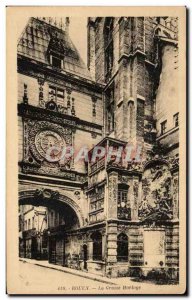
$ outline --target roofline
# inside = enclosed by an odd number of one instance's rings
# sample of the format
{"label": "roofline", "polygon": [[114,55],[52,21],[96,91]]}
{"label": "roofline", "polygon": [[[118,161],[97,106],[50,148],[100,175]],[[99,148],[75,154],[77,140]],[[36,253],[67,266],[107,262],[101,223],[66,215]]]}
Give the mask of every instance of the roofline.
{"label": "roofline", "polygon": [[[62,70],[59,72],[50,67],[51,66],[47,64],[26,56],[22,54],[18,53],[17,54],[17,59],[19,64],[19,60],[22,61],[28,61],[28,63],[30,63],[36,68],[46,69],[48,71],[52,73],[57,73],[58,76],[62,77],[67,77],[68,81],[73,80],[78,81],[85,85],[90,89],[94,89],[95,92],[95,89],[97,93],[101,94],[105,85],[101,84],[89,79],[83,77],[67,71]],[[30,69],[29,66],[28,69]]]}

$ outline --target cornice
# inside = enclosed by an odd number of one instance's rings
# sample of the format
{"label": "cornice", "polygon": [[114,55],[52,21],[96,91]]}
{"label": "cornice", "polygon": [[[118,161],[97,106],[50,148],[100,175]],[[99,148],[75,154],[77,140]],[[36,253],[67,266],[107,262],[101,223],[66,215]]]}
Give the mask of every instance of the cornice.
{"label": "cornice", "polygon": [[70,116],[65,114],[53,111],[47,110],[43,108],[33,106],[28,104],[21,103],[19,104],[18,105],[18,115],[27,118],[38,120],[43,120],[58,124],[67,126],[72,127],[75,131],[75,129],[79,129],[85,131],[97,133],[98,135],[102,135],[102,125],[101,125],[94,123],[89,122],[78,118],[74,116]]}
{"label": "cornice", "polygon": [[57,82],[68,87],[72,85],[74,90],[77,90],[81,92],[86,93],[90,95],[95,95],[96,92],[97,96],[97,97],[101,96],[103,89],[104,86],[96,82],[65,71],[52,68],[52,67],[44,63],[35,60],[20,54],[18,54],[17,57],[18,73],[20,73],[36,78],[43,76],[45,76],[44,77],[46,81]]}

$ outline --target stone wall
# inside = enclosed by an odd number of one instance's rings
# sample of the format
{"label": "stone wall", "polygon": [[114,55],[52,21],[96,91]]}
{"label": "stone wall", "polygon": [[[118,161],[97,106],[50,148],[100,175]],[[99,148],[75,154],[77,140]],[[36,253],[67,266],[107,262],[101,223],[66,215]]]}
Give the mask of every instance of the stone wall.
{"label": "stone wall", "polygon": [[[144,142],[145,147],[148,148],[148,144],[152,144],[154,141],[154,134],[151,134],[151,130],[155,128],[154,117],[154,80],[155,62],[157,51],[154,38],[155,18],[149,17],[141,17],[135,18],[130,17],[126,18],[114,18],[114,25],[112,34],[113,38],[114,56],[113,66],[111,79],[106,82],[106,84],[114,82],[114,91],[115,127],[115,131],[114,135],[116,138],[131,142]],[[106,18],[97,18],[94,27],[95,36],[92,36],[92,41],[95,40],[95,50],[96,64],[95,68],[96,76],[96,82],[104,82],[105,80],[104,75],[105,69],[104,40],[103,42]],[[135,112],[134,114],[135,124],[132,128],[132,135],[127,135],[130,125],[130,121],[128,117],[128,104],[130,100],[134,102]],[[137,106],[139,106],[141,100],[143,100],[144,109],[140,110]],[[144,128],[144,133],[141,127],[141,123]]]}
{"label": "stone wall", "polygon": [[[170,280],[178,280],[179,264],[179,234],[178,225],[164,226],[154,226],[150,227],[146,225],[147,226],[131,225],[122,225],[117,226],[117,234],[124,232],[128,237],[128,261],[123,263],[116,262],[114,265],[109,263],[107,266],[108,276],[120,277],[125,276],[137,276],[135,277],[144,276],[148,276],[152,270],[163,270],[159,272],[165,272]],[[159,240],[160,244],[156,249],[157,253],[153,253],[150,256],[145,247],[145,242],[150,250],[150,244],[155,242],[155,236],[153,237],[153,241],[145,240],[145,232],[149,233],[148,237],[152,237],[152,233],[160,233],[164,234],[164,239]]]}
{"label": "stone wall", "polygon": [[[92,115],[93,107],[93,103],[92,99],[91,90],[89,93],[85,93],[82,86],[82,92],[74,90],[76,89],[72,87],[72,91],[70,95],[70,101],[72,106],[72,97],[74,100],[75,116],[81,119],[86,121],[91,122],[102,125],[103,119],[103,111],[102,100],[100,95],[95,96],[96,101],[95,106],[95,111],[96,113],[93,120],[93,113]],[[27,86],[27,90],[28,104],[38,107],[41,107],[39,96],[39,88],[40,86],[38,81],[36,78],[20,73],[18,76],[18,103],[23,103],[24,89],[24,84],[28,85]],[[64,100],[61,102],[62,106],[67,107],[68,93],[67,94],[66,82],[63,80],[62,84],[53,83],[48,81],[45,81],[42,86],[43,90],[43,100],[46,104],[50,99],[49,90],[49,86],[53,86],[62,89],[64,92]]]}
{"label": "stone wall", "polygon": [[96,21],[95,36],[95,68],[96,72],[95,77],[96,82],[103,83],[104,83],[104,43],[103,28],[104,20],[102,17],[101,20]]}
{"label": "stone wall", "polygon": [[[161,122],[167,120],[167,125],[166,132],[174,128],[174,122],[173,118],[174,114],[179,113],[179,99],[178,101],[179,93],[179,88],[178,56],[178,48],[173,44],[166,44],[162,46],[161,54],[162,63],[162,70],[160,75],[160,79],[159,86],[157,90],[156,99],[156,109],[157,131],[157,137],[161,136]],[[185,121],[180,119],[180,123]]]}
{"label": "stone wall", "polygon": [[[131,142],[143,142],[143,137],[146,143],[152,143],[150,136],[149,130],[153,124],[153,120],[152,120],[154,112],[153,107],[153,73],[154,49],[154,41],[152,40],[154,27],[152,18],[114,18],[113,40],[114,48],[114,58],[112,74],[114,85],[114,90],[115,126],[115,136],[116,138]],[[130,121],[128,115],[128,104],[130,100],[134,102],[135,111],[134,116],[135,124],[132,128],[132,137],[128,136],[127,133],[130,127]],[[97,37],[101,40],[103,35],[100,29],[104,24],[104,20],[102,19],[95,23],[97,33],[102,36]],[[100,63],[98,68],[96,68],[96,73],[100,74],[104,65]],[[103,49],[102,45],[95,49],[96,53],[102,53]],[[140,101],[143,101],[144,108],[140,109]],[[145,132],[140,128],[145,126]],[[118,75],[115,74],[118,69]]]}

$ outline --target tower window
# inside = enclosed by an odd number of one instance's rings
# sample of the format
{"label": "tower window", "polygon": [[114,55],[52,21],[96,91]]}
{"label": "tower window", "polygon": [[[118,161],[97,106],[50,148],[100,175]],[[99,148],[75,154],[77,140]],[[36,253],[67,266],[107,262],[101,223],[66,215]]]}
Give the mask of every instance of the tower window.
{"label": "tower window", "polygon": [[166,132],[167,126],[167,120],[166,120],[162,122],[161,125],[161,135],[162,135]]}
{"label": "tower window", "polygon": [[54,36],[51,37],[47,50],[47,54],[48,58],[49,61],[52,66],[58,69],[60,69],[63,67],[64,53],[65,53],[64,44],[62,39],[59,35],[57,31]]}
{"label": "tower window", "polygon": [[113,58],[114,60],[113,53],[113,18],[106,18],[105,33],[104,32],[105,48],[105,73],[106,79],[109,79],[111,77],[113,65]]}
{"label": "tower window", "polygon": [[134,126],[135,112],[134,103],[133,101],[129,101],[128,106],[128,138],[130,142],[134,136]]}
{"label": "tower window", "polygon": [[112,105],[111,103],[109,107],[108,105],[107,112],[107,123],[108,131],[109,133],[114,130],[114,105],[112,102]]}
{"label": "tower window", "polygon": [[179,113],[177,113],[173,116],[174,126],[174,127],[178,127],[179,125]]}
{"label": "tower window", "polygon": [[114,130],[115,125],[114,112],[114,89],[113,87],[109,89],[106,93],[106,115],[107,123],[106,121],[107,132],[109,133]]}
{"label": "tower window", "polygon": [[62,65],[62,60],[60,58],[53,56],[52,57],[52,65],[53,67],[61,69]]}

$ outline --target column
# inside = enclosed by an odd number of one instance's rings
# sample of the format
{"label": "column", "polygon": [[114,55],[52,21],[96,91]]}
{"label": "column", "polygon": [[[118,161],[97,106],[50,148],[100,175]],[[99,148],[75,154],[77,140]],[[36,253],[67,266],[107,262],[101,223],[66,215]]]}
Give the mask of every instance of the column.
{"label": "column", "polygon": [[118,174],[116,172],[112,172],[109,174],[108,181],[108,211],[107,215],[108,219],[117,219],[117,202],[118,184]]}
{"label": "column", "polygon": [[138,211],[139,195],[139,190],[140,192],[139,185],[140,185],[139,178],[136,176],[134,176],[132,180],[132,181],[129,192],[130,201],[131,211],[131,220],[133,221],[137,221],[138,219]]}
{"label": "column", "polygon": [[106,270],[106,276],[110,278],[113,277],[117,277],[117,270],[116,266],[117,260],[117,224],[111,223],[112,224],[108,224],[107,233],[107,251]]}
{"label": "column", "polygon": [[113,263],[117,261],[117,224],[108,224],[108,228],[107,247],[107,262],[111,262]]}

